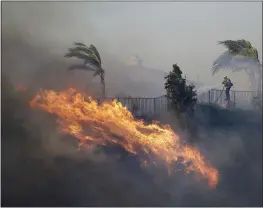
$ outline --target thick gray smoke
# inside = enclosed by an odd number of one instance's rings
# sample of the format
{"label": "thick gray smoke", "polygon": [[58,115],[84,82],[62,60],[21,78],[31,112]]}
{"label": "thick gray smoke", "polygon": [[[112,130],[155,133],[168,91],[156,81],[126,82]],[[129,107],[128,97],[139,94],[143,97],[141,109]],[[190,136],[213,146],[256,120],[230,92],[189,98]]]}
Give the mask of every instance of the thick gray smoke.
{"label": "thick gray smoke", "polygon": [[[65,59],[55,51],[61,50],[49,44],[45,32],[49,33],[48,24],[43,21],[43,27],[38,36],[33,35],[19,24],[13,24],[16,13],[9,10],[8,16],[3,3],[2,58],[2,90],[1,94],[2,126],[1,144],[2,149],[1,206],[8,206],[262,206],[262,119],[261,112],[220,110],[212,106],[198,106],[195,121],[199,128],[193,139],[195,143],[219,171],[220,175],[220,181],[218,187],[213,190],[208,189],[205,181],[197,181],[190,175],[185,176],[181,171],[168,178],[166,170],[160,167],[153,170],[143,170],[137,158],[116,147],[97,148],[92,151],[84,150],[78,151],[78,144],[72,137],[58,133],[56,119],[52,116],[29,108],[28,103],[30,97],[17,91],[18,82],[24,84],[28,89],[28,93],[32,94],[41,88],[63,89],[71,85],[97,95],[99,87],[92,76],[82,72],[71,74],[66,71],[71,61]],[[155,84],[140,82],[136,82],[136,75],[131,79],[132,73],[123,72],[125,65],[119,64],[114,57],[104,55],[111,70],[107,82],[112,94],[120,92],[120,88],[124,93],[131,94],[140,91],[153,97]],[[176,127],[174,117],[170,114],[162,118],[162,122],[172,124]],[[49,10],[51,15],[42,14],[47,22],[52,21],[52,14],[58,11],[55,7]],[[59,45],[65,51],[71,43]],[[19,5],[15,12],[19,12]],[[32,8],[31,12],[38,12]],[[34,19],[27,20],[34,23]],[[30,17],[30,13],[24,15]]]}
{"label": "thick gray smoke", "polygon": [[[77,60],[67,60],[64,56],[68,48],[72,46],[74,41],[84,41],[87,45],[92,44],[96,46],[101,54],[102,60],[106,73],[105,77],[107,94],[111,96],[124,93],[136,97],[146,96],[144,97],[156,97],[164,94],[164,72],[144,67],[137,67],[126,65],[124,60],[119,60],[109,52],[110,48],[109,43],[104,41],[98,29],[94,29],[92,20],[87,13],[78,13],[69,17],[67,12],[71,9],[71,3],[66,4],[42,2],[43,3],[25,3],[5,2],[3,4],[2,27],[3,39],[8,36],[8,40],[3,42],[3,47],[5,50],[5,55],[16,52],[17,56],[13,56],[14,60],[8,63],[10,68],[4,71],[15,74],[17,80],[27,82],[29,78],[31,82],[42,82],[35,79],[32,74],[40,73],[47,79],[54,79],[54,83],[61,86],[66,83],[77,84],[82,89],[89,90],[96,94],[99,94],[99,78],[94,78],[91,73],[80,71],[75,71],[71,73],[65,73],[70,64],[80,62]],[[58,76],[64,79],[59,83],[55,83]],[[37,14],[32,20],[30,13]],[[81,9],[81,5],[77,6],[73,8]],[[67,24],[70,24],[70,31],[68,31]],[[41,68],[37,63],[41,60]],[[66,22],[74,22],[74,25]],[[28,48],[25,52],[23,47]]]}

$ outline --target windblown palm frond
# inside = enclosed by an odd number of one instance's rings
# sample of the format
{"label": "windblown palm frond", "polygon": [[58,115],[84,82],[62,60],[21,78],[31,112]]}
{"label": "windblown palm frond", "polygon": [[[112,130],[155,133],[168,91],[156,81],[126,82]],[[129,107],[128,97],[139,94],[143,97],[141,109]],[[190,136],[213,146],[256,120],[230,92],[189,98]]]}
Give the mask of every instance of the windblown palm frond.
{"label": "windblown palm frond", "polygon": [[260,67],[258,63],[255,59],[251,59],[251,58],[240,55],[234,55],[228,51],[225,52],[217,58],[213,64],[212,69],[212,75],[213,75],[222,69],[232,69],[233,72],[238,71],[240,71],[249,68],[256,68]]}
{"label": "windblown palm frond", "polygon": [[90,47],[87,47],[84,43],[78,42],[73,43],[77,46],[77,47],[69,49],[69,50],[73,50],[82,51],[88,54],[92,55],[92,56],[99,64],[100,66],[102,62],[101,63],[101,58],[99,53],[97,49],[94,45],[91,44]]}
{"label": "windblown palm frond", "polygon": [[79,42],[75,42],[73,47],[68,49],[68,53],[65,54],[65,57],[69,57],[67,58],[73,57],[81,59],[84,61],[84,64],[79,64],[70,66],[68,70],[81,69],[95,72],[93,73],[94,77],[99,75],[101,80],[102,92],[104,98],[105,96],[105,82],[104,78],[105,74],[104,69],[102,69],[101,62],[102,64],[100,55],[98,51],[94,45],[90,45],[88,48],[84,43]]}
{"label": "windblown palm frond", "polygon": [[[67,57],[74,57],[85,60],[84,61],[84,64],[89,63],[95,64],[100,67],[101,66],[101,62],[99,54],[97,50],[95,52],[93,48],[92,49],[85,46],[78,46],[76,47],[67,49],[70,51],[64,56]],[[93,47],[96,49],[94,46]]]}
{"label": "windblown palm frond", "polygon": [[258,53],[257,49],[253,48],[250,42],[243,39],[241,40],[232,41],[234,40],[219,41],[218,43],[228,48],[228,51],[227,51],[217,58],[217,59],[214,63],[212,68],[212,72],[213,76],[220,68],[226,68],[230,69],[230,68],[234,71],[245,69],[248,67],[254,67],[254,66],[258,67],[259,60],[258,57]]}
{"label": "windblown palm frond", "polygon": [[101,68],[101,59],[98,51],[95,46],[91,45],[88,48],[85,44],[78,42],[76,42],[74,43],[75,47],[71,48],[68,49],[68,53],[65,54],[65,57],[75,57],[84,60],[84,65],[89,64],[93,65],[99,68]]}
{"label": "windblown palm frond", "polygon": [[255,59],[258,63],[259,61],[258,53],[257,49],[256,49],[252,47],[253,48],[244,48],[240,51],[239,55],[240,55],[250,58]]}
{"label": "windblown palm frond", "polygon": [[71,65],[68,69],[68,70],[72,70],[77,69],[91,71],[98,71],[93,68],[89,66],[81,64],[73,64],[75,65]]}
{"label": "windblown palm frond", "polygon": [[80,52],[84,53],[88,55],[89,53],[89,55],[92,54],[92,53],[88,47],[84,46],[77,46],[73,48],[69,48],[68,51],[71,52]]}
{"label": "windblown palm frond", "polygon": [[250,42],[243,39],[244,40],[235,40],[237,41],[229,40],[217,42],[220,44],[225,46],[228,50],[216,59],[217,60],[213,63],[212,70],[212,75],[213,75],[219,71],[219,70],[224,69],[232,70],[233,72],[238,71],[244,70],[248,75],[250,80],[250,83],[255,83],[252,90],[256,90],[260,92],[261,90],[261,86],[262,80],[261,82],[262,72],[262,66],[260,63],[257,49],[252,46]]}
{"label": "windblown palm frond", "polygon": [[252,48],[252,46],[250,42],[245,40],[235,40],[237,41],[230,40],[227,40],[223,41],[219,41],[218,44],[223,45],[232,53],[238,54],[243,48]]}
{"label": "windblown palm frond", "polygon": [[83,46],[87,47],[86,44],[85,44],[81,42],[74,42],[74,45],[79,46]]}
{"label": "windblown palm frond", "polygon": [[226,40],[224,41],[219,41],[218,44],[223,45],[231,52],[234,53],[239,53],[239,51],[240,51],[242,47],[241,46],[237,41],[230,40]]}
{"label": "windblown palm frond", "polygon": [[232,41],[234,40],[219,41],[218,44],[223,45],[228,49],[228,51],[234,55],[241,55],[257,59],[258,61],[258,54],[257,49],[253,48],[250,42],[246,40],[242,39],[244,40],[240,40]]}
{"label": "windblown palm frond", "polygon": [[252,48],[252,46],[250,42],[246,40],[242,39],[243,40],[238,40],[236,41],[238,45],[239,44],[242,48]]}
{"label": "windblown palm frond", "polygon": [[95,64],[99,65],[97,61],[96,62],[96,58],[95,60],[92,55],[85,53],[81,51],[71,51],[71,50],[64,56],[70,58],[70,57],[74,57],[84,60],[86,62],[93,62]]}
{"label": "windblown palm frond", "polygon": [[67,57],[74,57],[84,60],[84,65],[88,65],[99,69],[100,68],[101,68],[100,64],[98,64],[98,63],[95,59],[94,60],[92,56],[89,56],[83,53],[79,52],[69,52],[69,53],[64,56]]}
{"label": "windblown palm frond", "polygon": [[95,46],[91,44],[90,47],[89,47],[93,54],[96,56],[99,63],[101,66],[101,58],[99,53]]}

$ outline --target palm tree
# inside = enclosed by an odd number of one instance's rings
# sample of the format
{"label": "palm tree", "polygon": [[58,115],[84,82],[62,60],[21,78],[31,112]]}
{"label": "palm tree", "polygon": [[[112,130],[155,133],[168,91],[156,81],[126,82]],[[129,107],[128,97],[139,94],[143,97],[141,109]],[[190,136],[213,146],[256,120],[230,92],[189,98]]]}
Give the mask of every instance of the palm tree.
{"label": "palm tree", "polygon": [[249,41],[245,40],[235,40],[237,41],[230,40],[226,40],[224,41],[219,41],[218,44],[225,46],[228,50],[218,57],[214,63],[212,69],[212,73],[213,75],[222,69],[231,69],[233,72],[238,71],[244,70],[248,75],[250,84],[254,84],[254,86],[252,86],[252,90],[254,90],[261,91],[262,79],[261,81],[262,67],[259,60],[258,53],[257,49],[253,47]]}
{"label": "palm tree", "polygon": [[88,48],[85,44],[79,42],[75,42],[73,47],[68,49],[68,53],[64,56],[69,58],[71,57],[75,57],[83,60],[84,62],[83,64],[79,64],[71,65],[68,70],[80,69],[94,72],[93,76],[100,76],[101,84],[102,97],[105,98],[106,94],[105,81],[105,72],[102,66],[101,58],[99,53],[95,46],[91,44]]}
{"label": "palm tree", "polygon": [[219,41],[218,44],[225,46],[232,55],[242,55],[242,56],[254,59],[257,62],[259,62],[258,56],[258,52],[257,49],[253,48],[250,42],[243,39],[244,40],[231,41],[233,40]]}

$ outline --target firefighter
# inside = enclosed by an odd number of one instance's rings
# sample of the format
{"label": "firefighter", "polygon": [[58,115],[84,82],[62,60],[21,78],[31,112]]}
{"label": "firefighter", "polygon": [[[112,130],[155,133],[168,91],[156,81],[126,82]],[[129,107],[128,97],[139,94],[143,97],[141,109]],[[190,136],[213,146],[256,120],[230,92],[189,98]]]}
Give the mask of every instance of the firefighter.
{"label": "firefighter", "polygon": [[224,100],[230,101],[230,90],[233,85],[230,79],[226,76],[225,75],[223,82],[222,83],[224,86],[226,90],[225,91],[226,95],[226,99]]}

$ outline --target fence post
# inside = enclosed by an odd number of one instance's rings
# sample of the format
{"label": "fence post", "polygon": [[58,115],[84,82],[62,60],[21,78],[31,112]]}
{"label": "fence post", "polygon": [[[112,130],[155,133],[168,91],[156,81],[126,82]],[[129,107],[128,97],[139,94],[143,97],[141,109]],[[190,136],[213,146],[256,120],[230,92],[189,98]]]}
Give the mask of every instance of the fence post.
{"label": "fence post", "polygon": [[235,103],[236,99],[236,91],[232,91],[233,93],[233,95],[234,99],[233,97],[234,103],[235,105],[236,101]]}
{"label": "fence post", "polygon": [[211,92],[210,91],[212,90],[209,90],[208,93],[208,102],[211,103]]}

